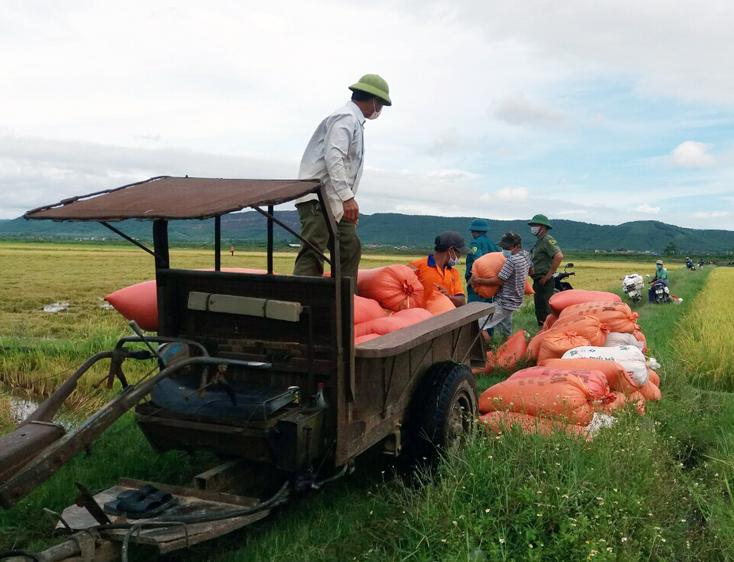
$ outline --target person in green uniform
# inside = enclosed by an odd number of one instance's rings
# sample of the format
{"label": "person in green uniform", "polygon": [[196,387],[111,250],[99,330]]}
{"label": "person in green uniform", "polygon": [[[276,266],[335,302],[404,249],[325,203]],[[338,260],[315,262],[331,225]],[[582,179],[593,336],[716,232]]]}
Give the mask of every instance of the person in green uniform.
{"label": "person in green uniform", "polygon": [[494,298],[488,298],[482,297],[475,293],[469,282],[472,276],[472,266],[475,260],[488,253],[499,251],[498,247],[487,237],[488,225],[487,221],[480,219],[474,219],[471,223],[469,229],[472,237],[466,257],[466,266],[465,279],[467,282],[467,302],[492,302]]}
{"label": "person in green uniform", "polygon": [[553,226],[546,216],[541,214],[536,214],[529,222],[530,230],[537,240],[531,251],[531,257],[532,265],[529,272],[533,280],[535,311],[536,318],[538,325],[542,326],[550,311],[549,301],[554,292],[554,285],[552,277],[563,259],[563,254],[555,239],[549,233]]}

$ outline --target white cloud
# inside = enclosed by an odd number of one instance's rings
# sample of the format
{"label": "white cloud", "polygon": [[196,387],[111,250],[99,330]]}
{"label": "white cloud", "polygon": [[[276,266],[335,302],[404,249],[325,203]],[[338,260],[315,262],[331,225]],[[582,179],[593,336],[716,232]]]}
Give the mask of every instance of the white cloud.
{"label": "white cloud", "polygon": [[466,170],[456,169],[441,169],[437,170],[433,170],[426,172],[429,177],[448,179],[458,179],[462,180],[473,179],[477,179],[481,177],[480,175]]}
{"label": "white cloud", "polygon": [[701,219],[712,218],[720,218],[727,217],[731,215],[731,213],[726,211],[700,211],[693,213],[693,217]]}
{"label": "white cloud", "polygon": [[492,193],[484,193],[481,195],[481,199],[486,202],[498,201],[507,201],[511,202],[526,201],[529,196],[529,191],[527,187],[518,186],[516,187],[507,186],[509,187],[504,187]]}
{"label": "white cloud", "polygon": [[[657,101],[660,96],[710,104],[693,108],[709,128],[732,118],[718,106],[734,106],[734,73],[721,71],[728,67],[734,12],[729,2],[712,0],[697,4],[624,0],[541,2],[375,0],[367,5],[331,0],[275,0],[265,3],[220,2],[208,7],[196,0],[179,0],[171,6],[137,0],[122,3],[38,0],[2,4],[0,75],[13,77],[0,87],[0,107],[13,109],[0,115],[0,217],[14,217],[33,206],[155,175],[184,173],[236,177],[293,177],[305,144],[319,121],[347,98],[346,86],[363,72],[379,72],[389,80],[394,103],[377,122],[366,123],[366,166],[359,202],[366,212],[395,210],[515,218],[544,212],[552,216],[577,215],[592,222],[620,222],[638,216],[633,207],[644,201],[660,201],[674,191],[680,195],[731,192],[734,152],[727,161],[727,144],[716,141],[716,167],[692,184],[659,178],[660,185],[637,185],[633,160],[653,145],[660,155],[668,134],[688,126],[685,103],[679,114],[651,116],[665,125],[664,133],[645,120],[619,132],[631,133],[622,148],[618,137],[587,145],[576,129],[610,127],[635,119],[637,107],[620,111],[618,100],[628,101],[630,82],[637,92]],[[590,92],[609,89],[613,92],[591,108],[582,105]],[[657,209],[660,220],[687,219],[704,205],[677,216]],[[314,73],[314,61],[322,60],[326,52],[330,63]],[[645,199],[619,197],[645,189]],[[362,44],[371,48],[359,50],[333,47]],[[713,156],[706,146],[698,162]],[[615,193],[604,187],[615,181]]]}
{"label": "white cloud", "polygon": [[563,113],[545,105],[539,102],[530,100],[523,94],[516,94],[516,95],[505,97],[501,99],[492,110],[493,115],[502,121],[512,125],[527,125],[537,127],[556,127],[563,124],[566,118]]}
{"label": "white cloud", "polygon": [[[734,73],[722,71],[730,67],[731,31],[734,27],[734,9],[728,0],[687,1],[671,3],[667,0],[601,0],[593,3],[583,0],[565,0],[561,2],[506,2],[486,0],[462,0],[455,3],[455,18],[460,19],[469,27],[481,31],[491,42],[514,41],[533,53],[536,63],[544,61],[580,76],[625,76],[635,81],[639,92],[654,97],[663,96],[688,101],[711,102],[730,106],[734,105]],[[443,5],[443,0],[407,0],[407,4],[421,13],[430,12],[430,5]]]}
{"label": "white cloud", "polygon": [[568,210],[563,210],[556,212],[556,215],[564,217],[567,216],[586,216],[590,214],[588,209],[570,209]]}
{"label": "white cloud", "polygon": [[660,213],[661,209],[659,206],[652,206],[646,203],[644,203],[638,206],[637,206],[635,210],[640,213],[647,214],[656,215]]}
{"label": "white cloud", "polygon": [[709,152],[710,146],[703,143],[689,140],[681,143],[672,151],[670,156],[671,162],[678,166],[689,167],[703,167],[715,164],[715,158]]}

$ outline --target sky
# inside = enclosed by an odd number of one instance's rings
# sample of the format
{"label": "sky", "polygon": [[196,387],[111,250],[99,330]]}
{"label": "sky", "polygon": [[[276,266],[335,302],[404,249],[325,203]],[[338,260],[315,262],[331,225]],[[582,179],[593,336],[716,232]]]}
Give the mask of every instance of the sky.
{"label": "sky", "polygon": [[357,198],[363,213],[393,212],[507,219],[526,218],[536,214],[600,224],[652,219],[687,227],[734,229],[734,74],[730,57],[734,49],[734,3],[729,1],[583,0],[509,2],[490,0],[251,1],[128,0],[124,2],[0,0],[0,218],[15,218],[33,207],[159,175],[259,178],[296,178],[301,154],[319,121],[348,100],[348,86],[365,73],[378,73],[388,81],[393,105],[365,127],[365,169]]}

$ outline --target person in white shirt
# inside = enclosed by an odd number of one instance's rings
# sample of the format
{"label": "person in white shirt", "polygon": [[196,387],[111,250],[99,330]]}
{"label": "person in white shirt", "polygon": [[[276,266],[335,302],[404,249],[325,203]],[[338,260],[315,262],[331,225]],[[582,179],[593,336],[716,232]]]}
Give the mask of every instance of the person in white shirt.
{"label": "person in white shirt", "polygon": [[[361,252],[361,244],[356,231],[359,213],[356,197],[363,168],[364,144],[363,132],[365,119],[377,119],[383,107],[392,105],[387,82],[378,75],[367,74],[349,88],[352,92],[351,100],[323,120],[318,126],[306,148],[301,161],[299,172],[299,179],[319,179],[324,186],[328,203],[338,226],[342,275],[354,278],[355,287]],[[324,253],[330,237],[316,194],[311,194],[296,200],[301,226],[301,236]],[[323,258],[302,241],[294,268],[294,275],[323,276]]]}

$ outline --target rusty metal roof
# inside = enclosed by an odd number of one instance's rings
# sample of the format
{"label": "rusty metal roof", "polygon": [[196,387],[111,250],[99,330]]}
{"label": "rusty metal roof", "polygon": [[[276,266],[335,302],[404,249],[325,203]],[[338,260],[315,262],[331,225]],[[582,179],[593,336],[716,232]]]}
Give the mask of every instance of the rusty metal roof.
{"label": "rusty metal roof", "polygon": [[317,191],[321,182],[317,180],[269,180],[205,178],[161,176],[113,189],[67,199],[53,205],[44,206],[27,212],[24,217],[28,219],[44,219],[80,221],[89,220],[108,221],[130,219],[204,219],[255,206],[275,205],[295,199],[305,194]]}

